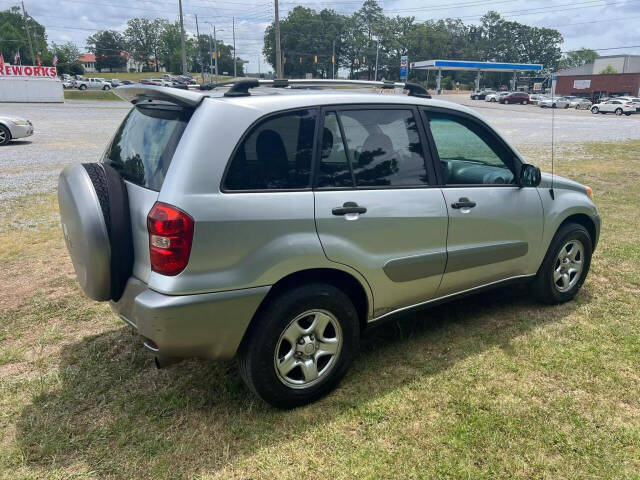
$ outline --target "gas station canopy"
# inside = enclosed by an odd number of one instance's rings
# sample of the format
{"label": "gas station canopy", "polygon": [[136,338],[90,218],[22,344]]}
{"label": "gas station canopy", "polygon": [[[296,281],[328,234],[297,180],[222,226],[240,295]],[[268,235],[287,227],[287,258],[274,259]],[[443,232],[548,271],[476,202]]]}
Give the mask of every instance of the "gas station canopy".
{"label": "gas station canopy", "polygon": [[476,90],[480,89],[480,72],[494,71],[497,72],[512,72],[511,89],[515,91],[516,83],[516,74],[519,72],[531,71],[538,72],[542,71],[542,64],[511,63],[450,60],[427,60],[425,61],[411,62],[409,67],[413,70],[437,70],[436,87],[436,94],[441,93],[441,82],[442,70],[450,70],[477,71],[475,82]]}
{"label": "gas station canopy", "polygon": [[530,71],[542,71],[542,64],[536,64],[511,63],[497,62],[462,61],[456,60],[427,60],[425,61],[411,62],[410,67],[416,70],[422,69],[433,70],[449,70],[498,71],[507,72]]}

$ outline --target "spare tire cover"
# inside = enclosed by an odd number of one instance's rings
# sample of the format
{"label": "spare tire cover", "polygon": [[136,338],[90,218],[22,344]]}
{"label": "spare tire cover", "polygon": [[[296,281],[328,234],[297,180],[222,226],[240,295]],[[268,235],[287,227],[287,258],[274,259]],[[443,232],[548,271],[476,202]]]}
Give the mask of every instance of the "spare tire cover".
{"label": "spare tire cover", "polygon": [[119,174],[111,166],[95,163],[81,165],[77,164],[65,168],[60,175],[58,186],[58,197],[63,233],[79,283],[87,296],[97,301],[119,300],[132,270],[133,260],[133,252],[128,203],[126,188]]}

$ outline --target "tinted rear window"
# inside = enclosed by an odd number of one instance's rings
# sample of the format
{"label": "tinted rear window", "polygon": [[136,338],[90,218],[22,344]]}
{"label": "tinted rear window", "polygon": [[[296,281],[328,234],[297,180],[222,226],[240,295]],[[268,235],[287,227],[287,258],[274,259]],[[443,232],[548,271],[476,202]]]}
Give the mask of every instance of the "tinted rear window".
{"label": "tinted rear window", "polygon": [[104,161],[120,172],[124,179],[143,187],[158,191],[161,187],[179,141],[189,120],[191,114],[190,110],[175,106],[159,105],[147,105],[133,108],[122,123],[105,155]]}

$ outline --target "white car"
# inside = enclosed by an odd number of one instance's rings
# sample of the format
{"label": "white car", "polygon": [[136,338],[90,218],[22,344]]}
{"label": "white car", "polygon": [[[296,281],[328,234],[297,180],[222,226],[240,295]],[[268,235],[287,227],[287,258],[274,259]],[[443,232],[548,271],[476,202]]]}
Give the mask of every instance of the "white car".
{"label": "white car", "polygon": [[500,97],[510,94],[512,92],[505,91],[507,92],[496,92],[486,95],[485,100],[485,101],[490,102],[495,102],[499,101]]}
{"label": "white car", "polygon": [[628,96],[623,96],[619,97],[616,97],[617,100],[622,100],[630,102],[634,104],[636,111],[636,112],[640,112],[640,98],[636,97]]}
{"label": "white car", "polygon": [[0,146],[7,145],[12,139],[24,138],[32,135],[34,131],[32,123],[28,120],[14,115],[0,115]]}
{"label": "white car", "polygon": [[77,80],[74,82],[74,86],[80,90],[95,89],[110,90],[113,86],[103,78],[85,78],[87,79]]}
{"label": "white car", "polygon": [[568,97],[563,96],[559,97],[548,98],[538,102],[539,107],[544,108],[569,108],[571,100],[572,99]]}
{"label": "white car", "polygon": [[636,108],[633,102],[620,99],[613,99],[591,106],[591,111],[593,114],[602,113],[602,114],[609,113],[614,113],[619,116],[624,114],[628,116],[635,112]]}
{"label": "white car", "polygon": [[587,98],[581,97],[574,96],[566,98],[570,98],[569,107],[578,110],[585,109],[583,110],[588,110],[591,108],[592,104],[591,100]]}

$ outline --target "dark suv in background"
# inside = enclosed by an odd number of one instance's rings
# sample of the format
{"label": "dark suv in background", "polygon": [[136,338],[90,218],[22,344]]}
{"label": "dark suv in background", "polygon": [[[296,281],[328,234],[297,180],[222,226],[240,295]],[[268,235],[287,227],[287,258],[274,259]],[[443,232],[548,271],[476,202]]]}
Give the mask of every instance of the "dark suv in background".
{"label": "dark suv in background", "polygon": [[510,94],[502,96],[497,100],[501,103],[507,104],[514,103],[527,104],[531,101],[528,93],[522,92],[514,92]]}

